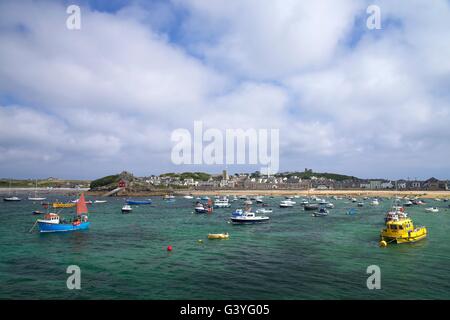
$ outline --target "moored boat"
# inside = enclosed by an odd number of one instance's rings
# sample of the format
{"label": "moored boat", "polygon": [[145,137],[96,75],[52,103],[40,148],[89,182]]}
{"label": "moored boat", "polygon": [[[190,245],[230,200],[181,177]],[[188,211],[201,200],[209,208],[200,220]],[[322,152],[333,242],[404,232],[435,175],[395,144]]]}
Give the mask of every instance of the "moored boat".
{"label": "moored boat", "polygon": [[269,208],[259,208],[261,209],[257,209],[256,212],[258,214],[264,214],[273,213],[273,210]]}
{"label": "moored boat", "polygon": [[329,212],[328,211],[326,208],[322,207],[320,209],[312,214],[312,216],[316,217],[320,217],[327,216]]}
{"label": "moored boat", "polygon": [[214,201],[214,207],[217,208],[227,208],[231,207],[231,203],[230,205],[228,198],[224,197],[225,198],[221,198]]}
{"label": "moored boat", "polygon": [[43,201],[47,199],[44,197],[38,197],[37,194],[37,179],[36,181],[35,189],[34,196],[35,197],[28,197],[28,200],[31,201]]}
{"label": "moored boat", "polygon": [[436,207],[429,207],[431,208],[426,208],[425,211],[435,213],[439,212],[439,209]]}
{"label": "moored boat", "polygon": [[208,200],[208,204],[204,204],[200,202],[197,202],[194,209],[196,213],[212,213],[213,209],[211,205],[211,200]]}
{"label": "moored boat", "polygon": [[388,221],[386,224],[386,228],[381,231],[380,238],[380,246],[386,247],[389,243],[394,242],[399,244],[404,243],[411,243],[419,241],[427,237],[427,230],[425,226],[415,228],[413,222],[410,218],[408,218],[395,221]]}
{"label": "moored boat", "polygon": [[126,202],[128,205],[148,205],[152,204],[152,200],[149,199],[145,200],[141,200],[127,199]]}
{"label": "moored boat", "polygon": [[54,202],[56,203],[52,203],[52,207],[55,208],[71,208],[76,206],[78,204],[76,203],[68,203]]}
{"label": "moored boat", "polygon": [[76,215],[73,219],[69,221],[61,220],[59,215],[55,213],[49,213],[45,215],[43,219],[38,219],[37,222],[41,233],[62,232],[74,231],[79,230],[85,230],[89,228],[90,224],[87,214],[89,212],[85,203],[84,194],[82,193],[80,197],[80,201],[76,205]]}
{"label": "moored boat", "polygon": [[130,205],[126,204],[122,207],[121,211],[125,214],[130,213],[131,213],[133,209],[132,208]]}
{"label": "moored boat", "polygon": [[237,209],[233,214],[231,218],[230,218],[232,223],[237,224],[255,224],[268,222],[270,218],[266,216],[256,216],[254,212],[246,211],[245,211],[241,209]]}
{"label": "moored boat", "polygon": [[317,204],[307,204],[304,206],[304,210],[306,211],[317,210],[319,209],[319,205]]}
{"label": "moored boat", "polygon": [[8,197],[3,199],[4,201],[9,202],[16,202],[21,201],[21,198],[17,197],[18,196],[14,196],[12,197]]}
{"label": "moored boat", "polygon": [[293,201],[289,200],[284,200],[280,202],[279,207],[282,208],[288,208],[293,207]]}

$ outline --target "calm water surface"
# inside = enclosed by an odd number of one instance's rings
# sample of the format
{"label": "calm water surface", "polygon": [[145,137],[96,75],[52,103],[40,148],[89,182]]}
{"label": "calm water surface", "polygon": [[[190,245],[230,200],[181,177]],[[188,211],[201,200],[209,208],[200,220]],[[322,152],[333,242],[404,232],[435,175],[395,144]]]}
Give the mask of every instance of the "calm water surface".
{"label": "calm water surface", "polygon": [[[270,223],[261,225],[234,225],[227,223],[232,211],[242,205],[242,201],[236,202],[228,209],[216,209],[212,215],[200,215],[193,213],[193,201],[179,198],[173,203],[154,198],[154,205],[134,207],[133,213],[126,215],[120,214],[124,199],[108,197],[108,203],[89,206],[91,226],[89,231],[58,234],[27,233],[37,218],[30,213],[43,207],[26,200],[16,203],[0,202],[0,299],[355,299],[448,299],[450,295],[450,210],[447,202],[428,201],[427,205],[407,208],[416,225],[426,225],[429,233],[428,239],[415,244],[391,245],[386,248],[378,248],[379,233],[383,225],[384,213],[393,203],[386,199],[377,207],[365,206],[352,216],[346,215],[347,209],[357,206],[347,200],[331,200],[336,206],[326,218],[314,218],[298,204],[289,209],[277,208],[281,198],[266,199],[274,210]],[[82,290],[68,290],[66,286],[66,267],[77,264],[81,269]],[[381,290],[368,290],[366,286],[366,267],[376,264],[382,271]],[[230,240],[207,240],[207,233],[229,232]],[[439,213],[426,213],[424,207],[437,206],[441,208]],[[174,251],[166,252],[167,245],[172,245]],[[69,217],[73,209],[63,209]]]}

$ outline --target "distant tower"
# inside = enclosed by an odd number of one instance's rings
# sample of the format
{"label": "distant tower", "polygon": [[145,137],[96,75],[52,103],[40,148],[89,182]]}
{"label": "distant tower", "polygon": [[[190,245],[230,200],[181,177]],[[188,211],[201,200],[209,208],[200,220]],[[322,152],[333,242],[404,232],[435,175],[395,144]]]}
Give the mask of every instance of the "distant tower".
{"label": "distant tower", "polygon": [[227,170],[223,170],[223,179],[225,180],[229,180],[229,176],[228,175]]}

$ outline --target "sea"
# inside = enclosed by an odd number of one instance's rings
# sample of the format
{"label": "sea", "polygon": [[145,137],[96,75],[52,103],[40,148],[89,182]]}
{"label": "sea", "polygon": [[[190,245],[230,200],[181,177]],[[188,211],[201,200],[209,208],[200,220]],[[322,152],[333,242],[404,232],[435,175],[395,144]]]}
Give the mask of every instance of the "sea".
{"label": "sea", "polygon": [[[335,206],[327,217],[314,217],[300,205],[301,197],[292,208],[278,208],[282,197],[271,198],[266,196],[264,200],[273,210],[269,223],[257,225],[233,225],[229,220],[233,210],[243,207],[243,199],[232,203],[232,208],[214,209],[213,214],[196,214],[193,209],[195,200],[178,197],[172,203],[156,196],[152,205],[133,206],[133,213],[121,214],[121,208],[125,202],[125,198],[104,198],[107,203],[89,205],[90,230],[65,233],[40,234],[36,228],[29,232],[38,216],[32,215],[33,210],[44,210],[41,204],[24,199],[19,202],[0,202],[0,299],[153,299],[157,300],[176,299],[240,300],[253,299],[315,299],[450,299],[450,202],[430,200],[424,205],[410,206],[406,210],[417,226],[425,225],[429,231],[427,239],[411,244],[391,244],[384,248],[379,247],[380,232],[384,225],[384,215],[393,203],[392,199],[382,198],[379,206],[371,206],[367,199],[364,207],[358,207],[348,199],[330,200]],[[67,273],[69,266],[79,266],[81,289],[68,289],[67,282],[72,273]],[[379,267],[379,289],[370,289],[367,284],[373,269],[372,265]],[[229,240],[208,240],[207,234],[229,232]],[[68,201],[74,198],[52,195],[47,201]],[[63,217],[70,217],[75,213],[73,208],[60,211]],[[438,206],[439,213],[426,212],[425,207]],[[347,214],[350,208],[356,208],[356,214]],[[102,199],[98,197],[85,197],[89,200]]]}

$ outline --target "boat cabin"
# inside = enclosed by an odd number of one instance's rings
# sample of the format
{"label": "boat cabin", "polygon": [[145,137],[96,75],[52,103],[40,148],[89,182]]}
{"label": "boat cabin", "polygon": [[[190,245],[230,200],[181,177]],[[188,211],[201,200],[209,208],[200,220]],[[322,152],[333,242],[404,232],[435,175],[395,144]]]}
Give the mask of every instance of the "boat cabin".
{"label": "boat cabin", "polygon": [[395,233],[399,232],[403,232],[414,231],[414,227],[413,223],[411,219],[404,219],[402,220],[397,220],[389,221],[386,223],[386,227],[385,231]]}
{"label": "boat cabin", "polygon": [[44,220],[48,223],[59,224],[60,220],[60,218],[58,214],[53,213],[49,213],[44,215]]}

